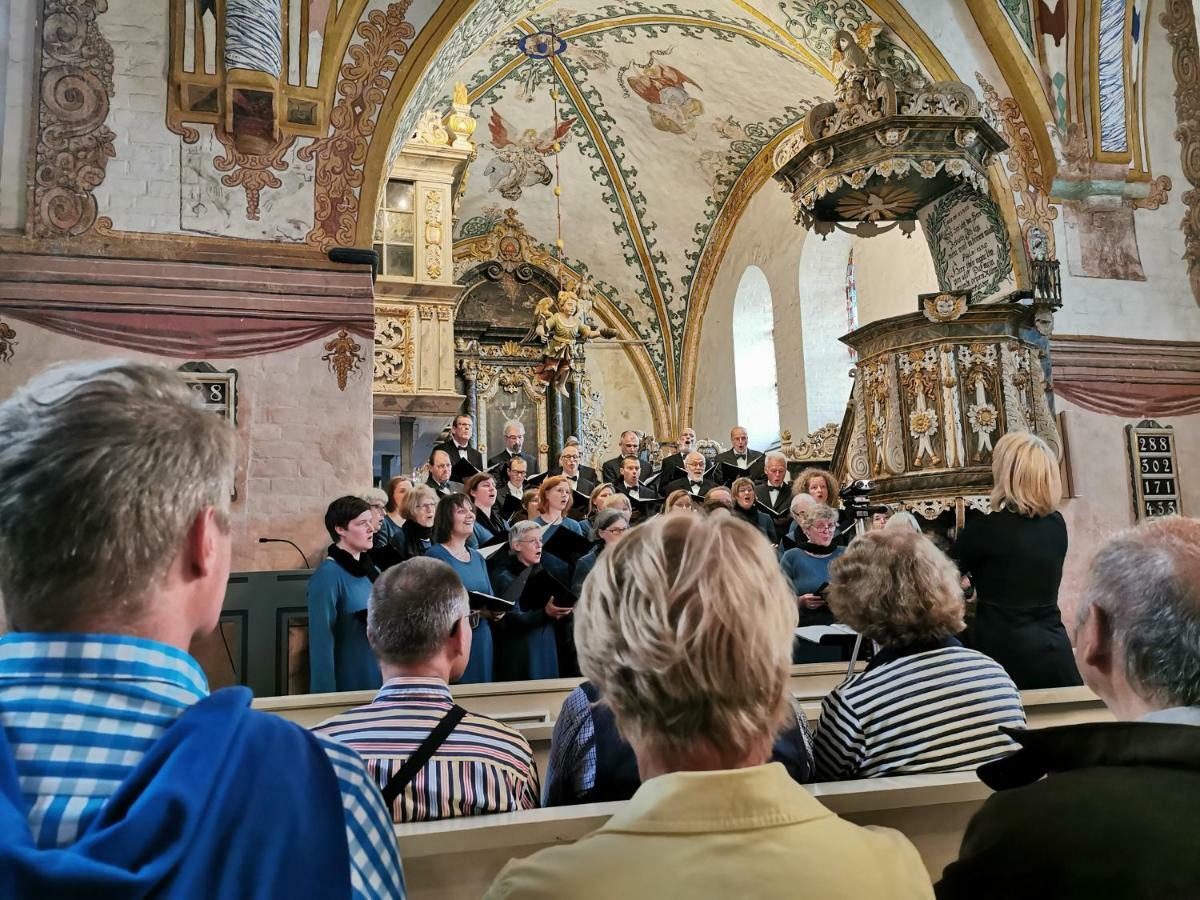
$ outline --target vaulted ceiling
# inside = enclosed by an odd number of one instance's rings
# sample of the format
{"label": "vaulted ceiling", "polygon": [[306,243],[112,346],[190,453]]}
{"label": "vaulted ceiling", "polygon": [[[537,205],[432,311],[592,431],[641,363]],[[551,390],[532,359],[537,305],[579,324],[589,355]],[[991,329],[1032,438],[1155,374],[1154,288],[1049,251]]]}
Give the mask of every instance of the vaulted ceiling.
{"label": "vaulted ceiling", "polygon": [[[884,68],[903,81],[929,77],[911,46],[920,41],[924,59],[938,56],[895,0],[711,0],[698,7],[637,1],[603,5],[553,0],[536,6],[526,0],[478,0],[436,55],[397,123],[393,155],[424,108],[447,107],[454,83],[465,82],[479,127],[474,137],[479,148],[457,216],[456,240],[486,232],[510,207],[536,241],[553,247],[559,216],[553,176],[562,180],[561,216],[565,263],[595,284],[603,316],[644,344],[633,350],[657,420],[674,421],[690,413],[702,316],[731,233],[751,196],[771,178],[773,149],[796,128],[809,107],[832,93],[834,35],[844,28],[872,45]],[[535,58],[538,32],[553,32],[566,46],[551,59]],[[564,125],[555,148],[554,121]]]}
{"label": "vaulted ceiling", "polygon": [[[520,19],[470,56],[446,82],[465,82],[479,127],[475,135],[479,150],[458,215],[457,239],[483,233],[511,207],[536,240],[553,246],[558,216],[553,177],[562,180],[561,213],[565,260],[575,271],[589,274],[630,332],[645,342],[658,394],[668,408],[678,410],[696,350],[704,304],[730,233],[750,195],[771,175],[770,152],[813,104],[831,93],[832,38],[842,28],[873,39],[885,65],[900,77],[924,77],[919,63],[859,0],[794,0],[774,4],[713,0],[703,9],[636,2],[579,9],[583,4],[549,3]],[[536,59],[537,32],[554,32],[566,45],[553,59]],[[556,151],[554,122],[560,122]]]}

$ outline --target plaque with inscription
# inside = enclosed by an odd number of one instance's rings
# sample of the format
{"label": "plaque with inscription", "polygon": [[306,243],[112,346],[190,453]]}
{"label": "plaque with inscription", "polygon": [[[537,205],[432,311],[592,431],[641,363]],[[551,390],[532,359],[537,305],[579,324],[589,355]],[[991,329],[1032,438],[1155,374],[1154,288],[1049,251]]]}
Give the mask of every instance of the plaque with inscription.
{"label": "plaque with inscription", "polygon": [[1126,430],[1131,466],[1135,515],[1138,520],[1153,517],[1182,514],[1175,436],[1171,427],[1164,427],[1151,420],[1144,420],[1136,425],[1126,425]]}
{"label": "plaque with inscription", "polygon": [[191,388],[200,398],[205,408],[226,418],[231,424],[236,425],[236,406],[237,374],[236,370],[219,371],[208,363],[188,363],[178,369]]}

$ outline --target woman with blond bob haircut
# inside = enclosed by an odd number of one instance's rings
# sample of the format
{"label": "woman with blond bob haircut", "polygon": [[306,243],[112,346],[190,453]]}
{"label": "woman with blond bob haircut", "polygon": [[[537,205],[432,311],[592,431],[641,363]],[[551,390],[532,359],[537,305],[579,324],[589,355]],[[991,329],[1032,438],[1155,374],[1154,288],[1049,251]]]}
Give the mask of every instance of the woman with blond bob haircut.
{"label": "woman with blond bob haircut", "polygon": [[629,801],[601,829],[569,846],[553,847],[507,865],[489,891],[488,898],[571,897],[580,900],[619,897],[729,897],[745,895],[752,880],[755,897],[794,897],[799,884],[807,895],[834,898],[933,897],[928,877],[912,845],[896,832],[860,828],[836,817],[789,777],[783,765],[767,762],[777,730],[792,714],[789,693],[790,651],[795,606],[771,550],[755,529],[724,511],[706,516],[659,516],[634,529],[598,561],[577,605],[576,640],[581,668],[611,710],[618,729],[633,747],[642,783]]}
{"label": "woman with blond bob haircut", "polygon": [[860,535],[829,569],[828,603],[838,619],[878,645],[878,651],[865,672],[854,675],[825,696],[816,742],[819,780],[972,770],[1019,748],[1000,727],[1024,728],[1025,720],[1019,692],[1003,668],[983,653],[963,647],[954,635],[962,630],[964,605],[958,572],[952,562],[924,536],[907,529],[887,529]]}
{"label": "woman with blond bob haircut", "polygon": [[975,617],[966,642],[1003,665],[1021,690],[1082,684],[1058,606],[1058,591],[1068,544],[1066,523],[1056,508],[1062,491],[1057,458],[1042,438],[1028,432],[1008,432],[996,443],[993,453],[993,487],[990,514],[969,519],[950,552],[964,574],[969,574],[979,597]]}

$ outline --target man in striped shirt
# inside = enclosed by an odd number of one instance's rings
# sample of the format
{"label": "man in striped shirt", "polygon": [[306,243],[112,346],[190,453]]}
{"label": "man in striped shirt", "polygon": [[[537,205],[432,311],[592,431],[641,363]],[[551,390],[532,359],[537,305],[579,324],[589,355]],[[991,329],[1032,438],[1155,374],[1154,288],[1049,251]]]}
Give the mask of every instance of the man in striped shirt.
{"label": "man in striped shirt", "polygon": [[236,436],[228,423],[204,410],[175,372],[152,365],[115,361],[55,368],[33,380],[0,407],[0,588],[11,633],[0,639],[0,896],[302,896],[403,898],[404,883],[387,813],[358,756],[343,746],[249,707],[250,691],[235,687],[210,694],[201,668],[186,651],[192,639],[216,628],[230,568],[229,499],[232,493]]}
{"label": "man in striped shirt", "polygon": [[423,821],[534,808],[538,805],[539,789],[537,769],[528,742],[518,732],[488,717],[466,713],[454,704],[447,684],[461,675],[470,656],[473,616],[465,587],[449,565],[437,559],[415,558],[390,569],[374,584],[368,612],[367,634],[384,676],[384,684],[372,703],[341,714],[316,727],[316,732],[347,744],[366,759],[368,770],[390,801],[395,822]]}

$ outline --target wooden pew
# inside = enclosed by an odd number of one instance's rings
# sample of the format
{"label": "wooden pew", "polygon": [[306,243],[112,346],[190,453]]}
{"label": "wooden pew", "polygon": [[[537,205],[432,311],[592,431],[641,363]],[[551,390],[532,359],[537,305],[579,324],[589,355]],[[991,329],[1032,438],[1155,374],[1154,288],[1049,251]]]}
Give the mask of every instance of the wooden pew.
{"label": "wooden pew", "polygon": [[[606,803],[396,826],[396,831],[410,900],[463,900],[480,897],[508,859],[523,857],[550,845],[575,841],[604,824],[622,804]],[[805,787],[832,811],[857,824],[891,827],[901,831],[915,844],[932,878],[937,879],[945,865],[956,857],[966,823],[991,792],[970,772],[944,775],[923,775],[810,785]]]}

